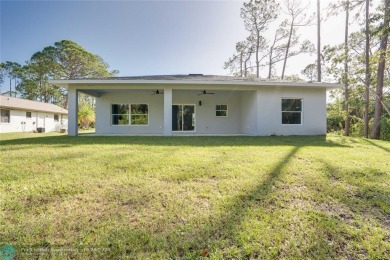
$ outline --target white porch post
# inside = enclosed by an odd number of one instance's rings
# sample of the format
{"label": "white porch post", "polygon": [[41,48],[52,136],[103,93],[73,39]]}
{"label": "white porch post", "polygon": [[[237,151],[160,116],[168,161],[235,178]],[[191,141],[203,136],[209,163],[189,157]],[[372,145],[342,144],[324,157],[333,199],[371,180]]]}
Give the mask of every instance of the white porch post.
{"label": "white porch post", "polygon": [[78,134],[78,92],[76,89],[70,88],[68,90],[68,135],[71,136],[77,136]]}
{"label": "white porch post", "polygon": [[168,88],[164,89],[164,136],[171,136],[172,134],[172,88]]}

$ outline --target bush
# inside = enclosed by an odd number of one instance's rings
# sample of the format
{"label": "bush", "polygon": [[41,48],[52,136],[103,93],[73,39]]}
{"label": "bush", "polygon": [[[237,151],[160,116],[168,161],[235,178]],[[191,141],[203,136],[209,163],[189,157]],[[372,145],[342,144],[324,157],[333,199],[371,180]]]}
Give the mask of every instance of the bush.
{"label": "bush", "polygon": [[94,125],[95,121],[95,113],[92,107],[86,103],[84,103],[79,107],[78,114],[78,121],[79,127],[83,129],[87,129]]}
{"label": "bush", "polygon": [[331,109],[333,110],[328,110],[327,121],[327,132],[335,132],[342,131],[344,127],[344,114],[340,111],[335,110]]}

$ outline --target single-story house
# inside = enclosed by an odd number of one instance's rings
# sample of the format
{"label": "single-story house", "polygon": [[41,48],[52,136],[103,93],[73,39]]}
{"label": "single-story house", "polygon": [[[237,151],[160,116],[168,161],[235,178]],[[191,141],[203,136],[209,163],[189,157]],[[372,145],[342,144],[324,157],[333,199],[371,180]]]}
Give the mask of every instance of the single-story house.
{"label": "single-story house", "polygon": [[39,102],[23,99],[0,95],[0,133],[13,132],[31,132],[35,131],[42,132],[60,131],[60,129],[67,129],[68,117],[68,111],[56,105],[47,103]]}
{"label": "single-story house", "polygon": [[69,135],[74,136],[78,135],[77,120],[77,108],[78,93],[83,93],[96,98],[96,134],[101,135],[250,135],[258,136],[277,135],[326,135],[326,90],[343,87],[338,84],[266,80],[260,79],[194,74],[184,75],[127,77],[119,77],[94,79],[52,80],[51,83],[68,89]]}

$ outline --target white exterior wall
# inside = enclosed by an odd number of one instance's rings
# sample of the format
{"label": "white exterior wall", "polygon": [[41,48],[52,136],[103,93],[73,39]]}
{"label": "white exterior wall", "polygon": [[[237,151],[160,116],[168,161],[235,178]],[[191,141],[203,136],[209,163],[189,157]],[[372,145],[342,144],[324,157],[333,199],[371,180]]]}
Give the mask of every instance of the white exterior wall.
{"label": "white exterior wall", "polygon": [[[147,91],[131,90],[128,92],[116,92],[106,93],[96,99],[96,134],[139,134],[164,135],[164,95],[151,95],[152,91]],[[195,131],[175,131],[171,133],[176,135],[185,134],[241,134],[241,108],[240,93],[229,91],[219,91],[214,95],[198,95],[200,91],[178,90],[172,90],[172,104],[194,105],[196,118],[195,124]],[[111,104],[148,104],[149,108],[149,126],[115,125],[111,125]],[[228,117],[216,117],[216,113],[215,109],[216,105],[228,105]],[[171,120],[167,120],[170,125],[172,124]],[[198,105],[201,100],[202,106]]]}
{"label": "white exterior wall", "polygon": [[[266,136],[269,135],[322,135],[326,134],[326,89],[280,88],[278,88],[265,88],[261,90],[258,90],[258,107],[257,111],[258,117],[258,135]],[[302,104],[302,124],[298,125],[282,125],[282,119],[281,102],[282,98],[292,98],[303,99]]]}
{"label": "white exterior wall", "polygon": [[[196,90],[173,90],[173,105],[180,104],[187,105],[185,104],[195,105],[196,120],[195,131],[183,131],[173,132],[177,135],[188,134],[241,134],[241,110],[240,93],[231,91],[208,91],[214,94],[199,95],[200,91]],[[228,117],[216,117],[216,105],[228,105]],[[199,106],[199,101],[201,101],[201,106]]]}
{"label": "white exterior wall", "polygon": [[[216,95],[197,95],[202,91],[196,90],[172,89],[172,101],[164,95],[152,95],[152,90],[121,90],[100,93],[96,100],[96,134],[107,134],[140,135],[144,134],[155,135],[181,135],[214,134],[218,135],[231,134],[241,134],[267,136],[272,135],[326,135],[326,88],[278,87],[272,87],[263,87],[257,90],[208,90]],[[135,126],[111,125],[111,104],[149,104],[149,126]],[[171,125],[164,125],[164,121],[171,124],[171,109],[164,114],[164,110],[167,110],[169,104],[164,104],[164,97],[168,103],[174,104],[194,105],[196,116],[195,131],[171,132]],[[282,125],[282,119],[281,102],[283,98],[292,98],[303,99],[302,108],[302,125]],[[228,105],[228,117],[215,117],[215,105]],[[202,105],[198,106],[201,100]]]}
{"label": "white exterior wall", "polygon": [[[162,135],[163,133],[164,122],[163,111],[163,105],[164,95],[151,95],[153,91],[147,91],[149,92],[132,90],[128,92],[118,92],[106,93],[96,99],[96,119],[95,124],[96,130],[96,134],[141,134]],[[148,104],[149,121],[149,125],[111,125],[111,104]]]}
{"label": "white exterior wall", "polygon": [[242,92],[241,97],[241,131],[243,134],[252,135],[257,135],[257,112],[256,114],[257,108],[257,92],[255,91],[249,91],[245,92]]}
{"label": "white exterior wall", "polygon": [[[0,133],[15,132],[30,132],[35,131],[37,127],[44,127],[46,132],[59,131],[61,127],[61,116],[59,113],[59,121],[57,122],[54,121],[54,113],[36,112],[33,111],[15,110],[3,108],[2,109],[10,110],[10,123],[0,123]],[[62,115],[63,121],[63,126],[66,130],[68,121],[67,119],[67,115]],[[31,112],[31,118],[26,118],[26,112]]]}

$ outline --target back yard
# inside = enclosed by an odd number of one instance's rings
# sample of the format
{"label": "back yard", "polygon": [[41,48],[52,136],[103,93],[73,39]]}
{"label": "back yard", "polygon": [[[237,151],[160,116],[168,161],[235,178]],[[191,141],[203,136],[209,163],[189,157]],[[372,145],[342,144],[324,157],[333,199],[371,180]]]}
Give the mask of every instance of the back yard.
{"label": "back yard", "polygon": [[193,258],[204,256],[215,258],[371,258],[390,259],[390,143],[338,136],[318,137],[103,137],[80,136],[76,138],[58,134],[1,134],[0,198],[0,246],[8,244],[14,247],[19,258],[31,258],[31,253],[48,259],[65,255],[70,258],[100,257],[147,258]]}

